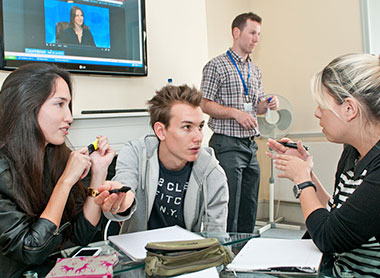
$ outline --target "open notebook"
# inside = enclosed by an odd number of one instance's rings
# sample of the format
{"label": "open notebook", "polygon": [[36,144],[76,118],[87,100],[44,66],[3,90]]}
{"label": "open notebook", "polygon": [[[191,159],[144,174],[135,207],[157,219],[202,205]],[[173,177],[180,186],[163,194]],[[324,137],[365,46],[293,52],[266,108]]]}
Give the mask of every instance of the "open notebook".
{"label": "open notebook", "polygon": [[132,233],[124,234],[113,236],[109,236],[109,241],[113,243],[129,257],[133,260],[144,260],[146,256],[146,251],[145,247],[147,243],[152,242],[174,241],[177,240],[185,240],[202,239],[203,237],[189,231],[178,226],[169,227],[145,231]]}
{"label": "open notebook", "polygon": [[255,238],[248,241],[247,243],[229,265],[227,265],[227,270],[239,272],[252,272],[256,271],[271,272],[292,272],[317,273],[322,258],[322,254],[311,240],[297,239],[296,240],[286,239]]}

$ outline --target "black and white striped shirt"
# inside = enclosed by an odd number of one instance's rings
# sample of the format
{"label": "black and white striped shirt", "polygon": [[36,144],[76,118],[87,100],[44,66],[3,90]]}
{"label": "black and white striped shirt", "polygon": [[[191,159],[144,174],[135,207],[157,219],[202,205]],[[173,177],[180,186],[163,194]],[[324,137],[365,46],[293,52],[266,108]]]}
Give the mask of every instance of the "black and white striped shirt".
{"label": "black and white striped shirt", "polygon": [[333,273],[339,278],[341,273],[347,270],[353,271],[355,277],[380,277],[380,245],[378,241],[380,238],[380,143],[378,142],[370,151],[370,152],[357,163],[356,162],[359,156],[358,152],[351,146],[346,146],[338,165],[334,193],[327,205],[327,209],[318,209],[311,214],[306,221],[308,229],[316,245],[325,253],[332,253],[335,258]]}
{"label": "black and white striped shirt", "polygon": [[[347,272],[347,269],[354,272],[355,277],[365,276],[374,277],[380,277],[380,245],[375,237],[371,237],[368,242],[353,250],[341,253],[334,253],[336,260],[335,260],[333,272],[338,277],[342,277],[341,273]],[[340,182],[336,188],[333,196],[328,203],[328,207],[327,208],[329,211],[340,208],[354,192],[357,187],[363,182],[367,173],[366,168],[359,177],[358,179],[354,179],[354,174],[352,170],[347,171],[346,173],[342,173],[340,177]]]}

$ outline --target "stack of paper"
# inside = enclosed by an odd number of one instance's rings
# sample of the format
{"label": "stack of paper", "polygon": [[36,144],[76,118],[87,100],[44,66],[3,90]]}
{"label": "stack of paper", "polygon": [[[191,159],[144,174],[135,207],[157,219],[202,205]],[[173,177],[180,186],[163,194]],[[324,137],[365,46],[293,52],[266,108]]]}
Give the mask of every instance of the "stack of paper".
{"label": "stack of paper", "polygon": [[164,228],[145,231],[111,236],[110,235],[108,239],[133,260],[144,260],[146,256],[146,251],[145,247],[147,243],[152,242],[177,241],[175,240],[187,240],[202,239],[203,237],[189,231],[178,226],[172,226]]}
{"label": "stack of paper", "polygon": [[217,271],[216,267],[213,267],[209,268],[195,272],[183,274],[176,276],[173,277],[177,278],[205,278],[203,277],[212,278],[219,278],[219,275]]}
{"label": "stack of paper", "polygon": [[227,267],[228,270],[240,272],[266,271],[271,272],[275,271],[294,272],[305,272],[314,273],[318,272],[319,266],[322,258],[322,254],[311,240],[307,240],[299,239],[295,240],[285,239],[255,238],[248,241],[247,243],[234,259]]}

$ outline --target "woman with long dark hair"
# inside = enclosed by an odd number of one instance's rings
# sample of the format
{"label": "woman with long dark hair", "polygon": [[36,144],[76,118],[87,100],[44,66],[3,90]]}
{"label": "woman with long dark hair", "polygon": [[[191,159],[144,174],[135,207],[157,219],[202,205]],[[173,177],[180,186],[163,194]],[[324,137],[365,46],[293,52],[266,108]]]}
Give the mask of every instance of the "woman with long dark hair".
{"label": "woman with long dark hair", "polygon": [[62,34],[61,43],[74,44],[93,46],[96,46],[92,35],[89,27],[84,24],[84,14],[81,8],[77,6],[73,6],[70,11],[70,20],[69,27],[64,30]]}
{"label": "woman with long dark hair", "polygon": [[65,139],[72,121],[72,87],[69,74],[56,66],[45,64],[29,64],[18,69],[10,74],[3,83],[0,94],[0,273],[6,277],[19,277],[26,269],[35,269],[46,260],[51,253],[65,247],[70,243],[77,245],[87,245],[99,230],[102,218],[102,211],[116,213],[126,211],[133,201],[133,193],[109,194],[107,190],[95,198],[86,195],[86,191],[80,181],[91,170],[90,188],[95,191],[103,184],[107,173],[107,169],[115,154],[114,150],[109,146],[106,136],[98,136],[98,150],[89,155],[87,147],[72,151],[65,145]]}

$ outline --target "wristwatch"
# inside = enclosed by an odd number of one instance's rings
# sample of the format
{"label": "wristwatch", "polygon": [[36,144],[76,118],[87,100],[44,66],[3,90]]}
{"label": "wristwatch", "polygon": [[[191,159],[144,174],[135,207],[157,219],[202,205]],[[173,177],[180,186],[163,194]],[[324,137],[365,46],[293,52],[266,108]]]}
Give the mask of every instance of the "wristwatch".
{"label": "wristwatch", "polygon": [[95,196],[99,195],[99,191],[95,189],[88,187],[87,190],[87,196],[93,197],[97,197]]}
{"label": "wristwatch", "polygon": [[313,186],[315,191],[317,191],[317,189],[315,185],[312,181],[307,181],[299,184],[295,184],[293,187],[293,192],[296,199],[298,199],[301,193],[302,189],[307,188],[305,187]]}

